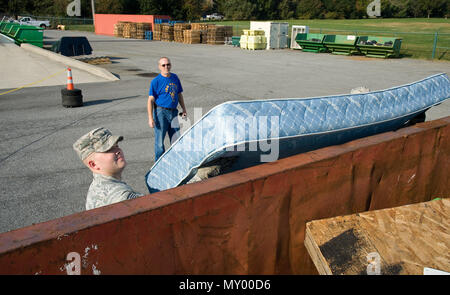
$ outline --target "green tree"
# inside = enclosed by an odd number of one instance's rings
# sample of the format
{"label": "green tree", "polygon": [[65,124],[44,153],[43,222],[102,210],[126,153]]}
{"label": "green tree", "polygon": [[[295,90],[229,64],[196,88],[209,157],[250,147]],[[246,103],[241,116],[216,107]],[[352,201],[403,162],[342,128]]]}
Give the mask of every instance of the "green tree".
{"label": "green tree", "polygon": [[255,9],[253,13],[252,18],[260,20],[270,20],[279,19],[279,14],[278,7],[280,3],[280,0],[256,0],[254,1],[255,7]]}
{"label": "green tree", "polygon": [[408,16],[417,17],[421,16],[422,10],[420,6],[418,5],[417,4],[417,0],[409,0],[406,5],[406,11]]}
{"label": "green tree", "polygon": [[432,16],[441,17],[445,15],[449,0],[418,0],[418,5],[422,10],[424,14],[428,19]]}
{"label": "green tree", "polygon": [[139,0],[140,10],[140,13],[143,14],[156,14],[154,15],[162,14],[162,12],[164,9],[163,1],[159,0]]}
{"label": "green tree", "polygon": [[34,3],[34,8],[32,13],[33,15],[42,16],[51,16],[55,15],[54,2],[53,0],[42,0]]}
{"label": "green tree", "polygon": [[324,9],[325,8],[321,0],[300,0],[297,7],[297,15],[300,17],[308,19],[320,18],[324,18],[323,17],[326,12]]}
{"label": "green tree", "polygon": [[447,1],[447,5],[445,15],[443,15],[447,18],[449,15],[450,17],[450,1]]}
{"label": "green tree", "polygon": [[101,14],[119,14],[123,12],[123,4],[121,1],[113,0],[96,0],[95,3],[95,12]]}
{"label": "green tree", "polygon": [[219,12],[222,13],[219,9],[218,0],[204,0],[202,6],[202,15],[205,15],[210,14],[215,12]]}
{"label": "green tree", "polygon": [[358,19],[362,18],[367,17],[367,7],[370,2],[369,0],[356,0],[355,3],[355,7],[353,13],[349,16],[352,18]]}
{"label": "green tree", "polygon": [[[142,1],[130,0],[120,0],[120,1],[122,5],[122,12],[120,13],[127,14],[140,14],[140,2]],[[87,0],[89,1],[91,0]]]}
{"label": "green tree", "polygon": [[185,10],[183,7],[184,1],[172,0],[139,0],[140,14],[166,15],[169,15],[172,19],[176,19],[181,20],[186,18]]}
{"label": "green tree", "polygon": [[[355,11],[356,9],[356,5],[355,7],[356,2],[353,0],[335,0],[333,4],[334,4],[334,10],[340,14],[341,18],[350,18]],[[328,10],[333,10],[333,8],[329,6]]]}
{"label": "green tree", "polygon": [[173,20],[186,20],[186,9],[183,7],[184,1],[176,0],[167,0],[163,2],[165,5],[163,9],[163,14],[171,16]]}
{"label": "green tree", "polygon": [[398,14],[400,12],[400,8],[396,6],[389,1],[387,0],[383,0],[385,1],[381,1],[381,13],[382,17],[387,18],[391,18]]}
{"label": "green tree", "polygon": [[5,0],[0,0],[0,13],[4,13],[7,12],[8,4],[9,3]]}
{"label": "green tree", "polygon": [[291,19],[296,17],[296,15],[295,13],[298,2],[294,0],[282,0],[279,4],[278,8],[280,17],[282,19]]}
{"label": "green tree", "polygon": [[237,20],[247,20],[251,19],[254,14],[255,14],[256,6],[255,4],[248,0],[221,0],[217,2],[219,9],[228,19]]}
{"label": "green tree", "polygon": [[15,18],[22,14],[31,14],[32,10],[33,10],[32,1],[28,0],[9,0],[8,3],[6,12]]}
{"label": "green tree", "polygon": [[202,0],[184,0],[183,3],[183,11],[185,15],[185,19],[188,20],[197,20],[201,17],[202,13],[202,10],[204,1]]}

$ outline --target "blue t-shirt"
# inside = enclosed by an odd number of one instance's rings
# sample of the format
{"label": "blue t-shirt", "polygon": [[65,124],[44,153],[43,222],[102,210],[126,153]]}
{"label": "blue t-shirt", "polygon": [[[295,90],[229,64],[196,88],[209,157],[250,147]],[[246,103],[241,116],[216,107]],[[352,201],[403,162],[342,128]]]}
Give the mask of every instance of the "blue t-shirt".
{"label": "blue t-shirt", "polygon": [[151,82],[149,93],[149,96],[155,97],[155,103],[159,106],[167,108],[176,108],[178,104],[178,94],[183,91],[180,80],[176,74],[170,72],[170,77],[165,77],[160,74],[155,78]]}

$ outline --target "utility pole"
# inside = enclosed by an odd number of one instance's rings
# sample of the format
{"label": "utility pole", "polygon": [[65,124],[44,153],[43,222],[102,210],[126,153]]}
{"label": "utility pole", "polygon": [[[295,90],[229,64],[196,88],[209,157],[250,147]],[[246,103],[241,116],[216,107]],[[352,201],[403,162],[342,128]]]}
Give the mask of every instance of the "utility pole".
{"label": "utility pole", "polygon": [[91,0],[92,15],[93,19],[94,29],[95,27],[95,0]]}

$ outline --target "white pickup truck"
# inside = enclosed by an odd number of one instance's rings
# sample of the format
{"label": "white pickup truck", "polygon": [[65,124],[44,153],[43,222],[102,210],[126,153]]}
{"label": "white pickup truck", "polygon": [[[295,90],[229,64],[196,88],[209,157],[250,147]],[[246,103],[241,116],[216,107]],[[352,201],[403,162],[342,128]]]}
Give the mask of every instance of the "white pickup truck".
{"label": "white pickup truck", "polygon": [[30,17],[23,17],[19,19],[18,22],[19,23],[23,25],[28,25],[40,27],[43,29],[50,27],[50,22],[47,20],[36,20]]}
{"label": "white pickup truck", "polygon": [[223,20],[224,18],[224,16],[217,13],[212,13],[214,14],[206,15],[206,20]]}

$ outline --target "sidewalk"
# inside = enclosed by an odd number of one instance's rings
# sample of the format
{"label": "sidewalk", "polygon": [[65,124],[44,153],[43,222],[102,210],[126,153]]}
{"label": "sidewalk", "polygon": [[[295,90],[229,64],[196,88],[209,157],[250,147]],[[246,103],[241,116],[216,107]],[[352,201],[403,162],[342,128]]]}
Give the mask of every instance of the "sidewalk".
{"label": "sidewalk", "polygon": [[[12,89],[20,87],[34,87],[45,86],[66,85],[67,79],[66,65],[62,63],[54,61],[49,58],[27,51],[13,43],[4,36],[0,34],[0,64],[2,65],[0,73],[0,89]],[[72,68],[72,72],[75,86],[82,83],[101,82],[106,82],[108,80],[82,70]]]}

